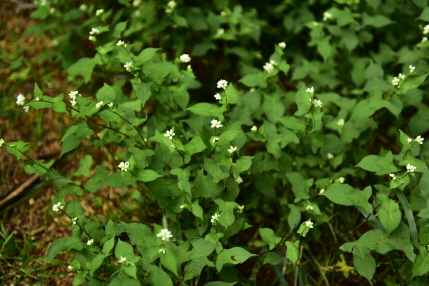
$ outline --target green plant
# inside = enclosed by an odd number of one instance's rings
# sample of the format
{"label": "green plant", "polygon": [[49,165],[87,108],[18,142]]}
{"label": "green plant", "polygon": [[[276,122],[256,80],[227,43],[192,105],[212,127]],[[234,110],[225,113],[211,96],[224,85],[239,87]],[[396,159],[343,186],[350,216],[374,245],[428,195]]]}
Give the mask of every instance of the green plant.
{"label": "green plant", "polygon": [[[236,4],[232,1],[216,1],[195,7],[185,2],[123,1],[96,4],[78,9],[57,0],[55,10],[42,4],[32,15],[42,22],[28,31],[50,34],[57,45],[56,55],[77,89],[55,97],[46,96],[36,83],[33,98],[20,97],[17,102],[29,110],[49,108],[73,116],[74,122],[62,136],[61,162],[71,152],[82,158],[71,180],[53,169],[54,161],[33,160],[24,154],[29,146],[24,142],[1,142],[19,160],[25,155],[26,172],[52,182],[58,191],[51,209],[70,218],[72,235],[53,241],[45,261],[50,264],[59,253],[71,250],[73,257],[68,268],[76,274],[72,285],[235,285],[342,284],[351,275],[359,274],[371,284],[378,280],[388,284],[427,285],[428,259],[428,198],[429,175],[426,160],[429,150],[423,142],[429,121],[426,102],[428,43],[424,35],[429,34],[429,9],[426,1],[337,1]],[[97,194],[106,189],[115,189],[129,195],[138,206],[129,205],[128,213],[138,213],[139,221],[125,217],[99,218],[89,215],[79,202],[85,194]],[[67,44],[71,38],[85,39],[92,48],[91,53],[79,47],[80,41]],[[264,265],[268,265],[270,275],[263,276]],[[82,17],[87,20],[79,25],[72,22]]]}

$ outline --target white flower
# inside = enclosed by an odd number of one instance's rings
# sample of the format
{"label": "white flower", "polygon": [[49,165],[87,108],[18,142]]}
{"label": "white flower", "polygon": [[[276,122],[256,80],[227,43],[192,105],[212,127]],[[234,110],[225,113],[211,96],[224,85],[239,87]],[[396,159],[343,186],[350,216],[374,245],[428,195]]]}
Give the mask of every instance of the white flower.
{"label": "white flower", "polygon": [[322,101],[316,99],[315,98],[312,102],[315,107],[317,107],[321,108],[322,106]]}
{"label": "white flower", "polygon": [[5,142],[3,138],[2,138],[0,138],[0,148]]}
{"label": "white flower", "polygon": [[219,140],[219,137],[214,137],[212,141],[212,143],[214,143]]}
{"label": "white flower", "polygon": [[412,73],[415,71],[415,66],[409,65],[409,72]]}
{"label": "white flower", "polygon": [[88,39],[91,41],[95,41],[97,39],[95,37],[91,35],[90,37],[89,35]]}
{"label": "white flower", "polygon": [[222,126],[221,121],[216,121],[218,120],[214,119],[211,121],[211,128],[218,128],[223,127],[223,124]]}
{"label": "white flower", "polygon": [[391,173],[389,174],[392,179],[392,180],[396,180],[397,178],[395,174]]}
{"label": "white flower", "polygon": [[417,143],[422,144],[423,144],[424,138],[423,138],[419,135],[414,139]]}
{"label": "white flower", "polygon": [[237,213],[243,213],[243,210],[245,206],[243,204],[242,206],[238,206],[237,208],[237,210],[238,208]]}
{"label": "white flower", "polygon": [[127,258],[126,260],[126,257],[121,256],[119,260],[118,259],[118,263],[122,263],[126,262]]}
{"label": "white flower", "polygon": [[280,42],[282,43],[278,43],[278,46],[283,49],[287,48],[286,47],[286,43],[284,42]]}
{"label": "white flower", "polygon": [[271,73],[273,71],[274,67],[274,65],[272,63],[268,62],[263,66],[263,68],[264,70],[268,72],[266,73]]}
{"label": "white flower", "polygon": [[176,6],[177,5],[175,1],[169,1],[167,5],[169,8],[174,9]]}
{"label": "white flower", "polygon": [[340,126],[344,126],[345,123],[344,118],[343,120],[342,118],[338,120],[337,125]]}
{"label": "white flower", "polygon": [[338,180],[341,184],[344,183],[345,179],[344,177],[340,177]]}
{"label": "white flower", "polygon": [[327,20],[332,18],[333,17],[331,13],[327,12],[324,12],[323,15],[323,21],[327,21]]}
{"label": "white flower", "polygon": [[27,105],[28,106],[24,106],[23,108],[25,112],[28,112],[30,107]]}
{"label": "white flower", "polygon": [[165,134],[164,135],[164,136],[169,138],[171,140],[174,138],[172,137],[176,135],[175,134],[172,128],[171,130],[167,130]]}
{"label": "white flower", "polygon": [[126,47],[126,43],[124,41],[120,40],[119,40],[116,45],[118,46],[122,46]]}
{"label": "white flower", "polygon": [[68,268],[70,271],[73,271],[74,269],[72,265],[69,265]]}
{"label": "white flower", "polygon": [[103,14],[104,13],[104,9],[103,9],[96,10],[96,14],[95,12],[96,16],[99,16]]}
{"label": "white flower", "polygon": [[24,96],[21,94],[20,93],[17,97],[16,104],[19,105],[24,105],[25,103],[25,98],[26,100],[25,96]]}
{"label": "white flower", "polygon": [[113,108],[114,105],[113,102],[112,102],[107,105],[111,108]]}
{"label": "white flower", "polygon": [[77,217],[76,217],[72,219],[72,224],[75,225],[77,224]]}
{"label": "white flower", "polygon": [[217,88],[219,88],[226,89],[226,88],[228,84],[229,83],[225,80],[222,79],[218,81],[217,84]]}
{"label": "white flower", "polygon": [[53,14],[55,12],[55,8],[53,7],[51,8],[50,9],[50,14]]}
{"label": "white flower", "polygon": [[170,146],[175,149],[177,147],[173,144],[170,145]]}
{"label": "white flower", "polygon": [[239,176],[236,180],[237,184],[241,184],[243,181],[243,179]]}
{"label": "white flower", "polygon": [[333,159],[334,157],[335,156],[331,153],[328,153],[327,156],[328,159]]}
{"label": "white flower", "polygon": [[221,100],[222,98],[220,94],[218,93],[217,92],[214,96],[216,100]]}
{"label": "white flower", "polygon": [[193,72],[193,70],[190,64],[189,66],[188,64],[187,69],[188,71]]}
{"label": "white flower", "polygon": [[311,94],[314,94],[314,87],[310,87],[312,88],[307,88],[306,91],[307,92]]}
{"label": "white flower", "polygon": [[393,86],[399,86],[399,81],[401,80],[397,77],[394,77],[391,82]]}
{"label": "white flower", "polygon": [[141,4],[141,0],[134,0],[132,5],[135,7],[137,7]]}
{"label": "white flower", "polygon": [[35,101],[40,101],[40,99],[41,98],[37,97],[36,96]]}
{"label": "white flower", "polygon": [[158,250],[160,251],[158,252],[162,252],[164,255],[166,252],[164,248],[162,248]]}
{"label": "white flower", "polygon": [[312,210],[315,208],[310,204],[306,206],[306,210]]}
{"label": "white flower", "polygon": [[221,11],[220,15],[224,17],[228,14],[224,11]]}
{"label": "white flower", "polygon": [[98,34],[101,32],[96,28],[92,28],[91,32],[90,30],[90,35]]}
{"label": "white flower", "polygon": [[411,143],[412,141],[411,137],[410,139],[409,137],[407,140],[408,143]]}
{"label": "white flower", "polygon": [[101,101],[96,104],[96,108],[99,109],[102,107],[104,102],[102,101]]}
{"label": "white flower", "polygon": [[53,205],[52,210],[56,212],[60,210],[64,209],[64,207],[61,203],[61,202],[56,203],[58,204]]}
{"label": "white flower", "polygon": [[225,32],[226,31],[222,28],[219,28],[217,31],[216,35],[214,36],[218,37],[222,36]]}
{"label": "white flower", "polygon": [[88,10],[87,9],[87,5],[86,4],[82,4],[79,6],[79,10],[84,11]]}
{"label": "white flower", "polygon": [[406,168],[408,173],[409,171],[410,173],[415,171],[416,169],[416,167],[410,164],[407,164]]}
{"label": "white flower", "polygon": [[429,34],[429,25],[426,25],[423,29],[423,34]]}
{"label": "white flower", "polygon": [[166,8],[165,13],[168,14],[172,13],[173,10],[171,9],[167,9]]}
{"label": "white flower", "polygon": [[161,238],[164,241],[169,241],[169,239],[173,237],[173,236],[169,230],[167,229],[161,229],[160,234],[159,232],[156,236]]}
{"label": "white flower", "polygon": [[230,147],[227,151],[232,154],[233,153],[236,151],[237,151],[237,147],[235,146],[230,146]]}
{"label": "white flower", "polygon": [[213,224],[217,221],[218,221],[220,214],[219,216],[219,212],[215,213],[215,214],[211,216],[211,223]]}
{"label": "white flower", "polygon": [[93,241],[95,240],[91,239],[87,241],[87,245],[89,245],[89,246],[93,244],[95,242]]}
{"label": "white flower", "polygon": [[323,194],[325,191],[325,189],[323,187],[319,192],[319,194]]}
{"label": "white flower", "polygon": [[181,205],[180,208],[182,209],[188,206],[189,205]]}
{"label": "white flower", "polygon": [[400,74],[399,72],[398,77],[400,80],[404,80],[405,78],[405,74],[404,76],[401,72]]}
{"label": "white flower", "polygon": [[256,127],[258,126],[252,126],[251,130],[252,132],[256,132],[258,128]]}
{"label": "white flower", "polygon": [[129,162],[121,162],[118,166],[121,170],[122,171],[126,171],[124,172],[128,171],[129,167]]}
{"label": "white flower", "polygon": [[190,62],[191,60],[190,56],[187,54],[182,54],[180,57],[180,61],[184,63]]}
{"label": "white flower", "polygon": [[313,221],[312,223],[310,219],[309,221],[306,221],[306,227],[309,228],[313,228]]}
{"label": "white flower", "polygon": [[133,63],[131,62],[126,62],[128,63],[124,64],[125,69],[129,72],[131,72],[133,68]]}
{"label": "white flower", "polygon": [[422,43],[427,42],[428,38],[426,37],[422,37],[421,43],[422,41]]}

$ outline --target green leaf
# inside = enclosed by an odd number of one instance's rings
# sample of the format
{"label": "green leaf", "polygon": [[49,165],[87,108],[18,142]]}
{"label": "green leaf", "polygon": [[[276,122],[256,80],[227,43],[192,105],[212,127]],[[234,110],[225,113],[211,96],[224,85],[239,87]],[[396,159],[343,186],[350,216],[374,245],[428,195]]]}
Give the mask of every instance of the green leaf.
{"label": "green leaf", "polygon": [[224,265],[227,264],[234,264],[234,265],[242,263],[246,261],[249,257],[256,256],[255,254],[252,254],[240,247],[233,247],[235,248],[228,249],[224,249],[218,256],[216,262],[216,268],[218,272],[220,272]]}
{"label": "green leaf", "polygon": [[362,16],[363,22],[363,26],[372,26],[378,28],[380,28],[388,25],[392,23],[393,23],[390,19],[385,16],[381,15],[377,15],[371,16],[365,13],[363,13]]}
{"label": "green leaf", "polygon": [[144,263],[151,263],[155,261],[159,254],[159,244],[158,239],[149,227],[143,224],[139,223],[132,223],[128,224],[122,223],[125,227],[126,231],[129,236],[131,241],[135,244],[142,255]]}
{"label": "green leaf", "polygon": [[206,157],[205,159],[204,157],[204,170],[208,172],[213,178],[213,182],[216,183],[225,178],[228,177],[228,173],[224,172],[220,167],[218,163],[215,162],[211,159]]}
{"label": "green leaf", "polygon": [[273,230],[269,228],[260,228],[259,230],[262,240],[269,245],[269,250],[271,250],[281,241],[281,237],[276,236]]}
{"label": "green leaf", "polygon": [[329,42],[329,38],[327,38],[324,40],[319,42],[317,46],[317,49],[319,53],[323,58],[325,62],[331,57],[332,53],[332,48]]}
{"label": "green leaf", "polygon": [[73,176],[79,176],[90,177],[90,173],[89,173],[92,163],[92,157],[89,155],[85,155],[79,162],[79,168],[74,174],[73,172]]}
{"label": "green leaf", "polygon": [[86,266],[90,272],[89,271],[89,276],[92,277],[95,271],[100,268],[104,260],[108,255],[104,254],[97,254],[92,260],[86,263]]}
{"label": "green leaf", "polygon": [[108,104],[115,101],[116,97],[116,91],[110,86],[105,83],[104,83],[103,87],[98,90],[96,94],[96,97],[98,101],[102,101],[106,104]]}
{"label": "green leaf", "polygon": [[146,182],[150,182],[155,180],[160,177],[162,177],[162,175],[160,175],[156,172],[152,170],[148,169],[149,170],[142,170],[138,171],[137,177],[136,177],[138,181]]}
{"label": "green leaf", "polygon": [[20,141],[16,142],[8,142],[6,145],[6,149],[10,154],[15,155],[18,160],[20,160],[22,157],[24,152],[28,150],[29,147],[27,143],[23,141]]}
{"label": "green leaf", "polygon": [[110,252],[113,248],[115,244],[115,237],[113,237],[111,238],[104,243],[102,251],[105,254],[110,255]]}
{"label": "green leaf", "polygon": [[235,202],[230,202],[224,201],[220,199],[216,199],[215,202],[219,207],[220,215],[218,220],[220,224],[221,225],[225,227],[231,226],[234,222],[235,220],[234,209],[239,205]]}
{"label": "green leaf", "polygon": [[136,65],[140,65],[149,60],[153,57],[160,48],[146,48],[137,56],[136,61]]}
{"label": "green leaf", "polygon": [[429,7],[426,7],[422,12],[418,18],[416,18],[424,21],[429,22]]}
{"label": "green leaf", "polygon": [[385,175],[391,173],[393,173],[397,171],[397,169],[393,163],[393,156],[391,151],[390,151],[385,154],[385,156],[369,155],[363,158],[356,166],[361,168],[367,171],[373,172],[377,175]]}
{"label": "green leaf", "polygon": [[185,164],[189,163],[192,155],[196,153],[198,153],[206,149],[207,147],[200,136],[197,136],[193,138],[192,139],[190,142],[183,146],[183,147],[185,151]]}
{"label": "green leaf", "polygon": [[419,251],[414,261],[412,269],[412,275],[411,279],[417,276],[421,276],[429,272],[429,254],[425,246],[419,245],[418,248]]}
{"label": "green leaf", "polygon": [[286,255],[287,258],[294,264],[298,261],[299,255],[299,241],[296,241],[293,243],[289,241],[286,241],[285,244],[287,248]]}
{"label": "green leaf", "polygon": [[327,189],[322,195],[327,197],[328,199],[337,204],[348,206],[354,206],[358,208],[361,208],[367,212],[372,213],[373,208],[371,204],[368,203],[368,199],[372,196],[372,192],[370,188],[366,188],[362,191],[354,189],[354,188],[347,184],[336,184]]}
{"label": "green leaf", "polygon": [[203,211],[202,207],[198,204],[198,200],[197,200],[191,204],[191,210],[194,216],[195,216],[199,218],[203,221],[204,221],[203,216]]}
{"label": "green leaf", "polygon": [[82,250],[84,246],[80,238],[75,236],[71,236],[71,237],[60,238],[53,241],[48,250],[48,252],[45,259],[45,262],[48,263],[52,262],[55,257],[60,253],[72,249],[78,250]]}
{"label": "green leaf", "polygon": [[201,272],[205,266],[209,266],[214,267],[214,263],[208,260],[207,257],[203,257],[195,259],[194,259],[187,264],[184,269],[184,280],[182,281],[186,281],[194,278],[200,276]]}
{"label": "green leaf", "polygon": [[371,285],[373,285],[372,284],[371,280],[375,272],[376,268],[376,264],[375,260],[371,255],[369,250],[365,247],[357,245],[353,246],[354,264],[355,269],[358,273],[366,278],[367,278]]}
{"label": "green leaf", "polygon": [[241,156],[235,163],[235,164],[232,168],[232,172],[236,175],[238,176],[241,173],[248,170],[251,166],[253,157],[251,156]]}
{"label": "green leaf", "polygon": [[177,278],[178,276],[178,274],[177,270],[179,266],[178,261],[178,259],[172,248],[171,248],[169,243],[165,245],[165,249],[166,253],[160,253],[160,259],[161,263],[165,268],[169,270],[176,275]]}
{"label": "green leaf", "polygon": [[288,180],[292,185],[292,191],[294,192],[295,198],[294,203],[298,202],[304,199],[309,199],[309,186],[306,180],[301,173],[297,172],[289,172],[285,174]]}
{"label": "green leaf", "polygon": [[222,108],[209,103],[198,103],[186,109],[198,115],[205,116],[215,117],[220,119],[223,118],[222,112],[223,114],[223,112]]}
{"label": "green leaf", "polygon": [[102,65],[101,57],[98,53],[94,58],[82,58],[70,66],[67,70],[69,77],[73,77],[77,75],[82,75],[84,79],[85,83],[88,83],[91,77],[92,72],[95,66],[98,65]]}
{"label": "green leaf", "polygon": [[407,93],[410,89],[416,88],[423,84],[429,74],[429,73],[425,74],[419,75],[414,74],[408,75],[401,86],[401,90],[403,94]]}
{"label": "green leaf", "polygon": [[275,252],[270,252],[272,251],[265,253],[263,261],[263,264],[267,264],[267,263],[275,266],[278,265],[284,261],[279,257],[281,256]]}
{"label": "green leaf", "polygon": [[238,81],[249,87],[255,87],[259,86],[266,89],[267,85],[266,79],[264,73],[257,73],[255,74],[248,74],[246,75]]}
{"label": "green leaf", "polygon": [[228,282],[216,281],[212,281],[214,282],[209,282],[204,285],[205,286],[231,286],[236,284],[238,282]]}
{"label": "green leaf", "polygon": [[121,38],[121,34],[125,29],[127,25],[127,21],[122,21],[124,22],[118,22],[120,23],[116,24],[112,33],[112,37],[119,39]]}
{"label": "green leaf", "polygon": [[401,221],[402,214],[399,208],[399,204],[392,200],[393,199],[386,198],[381,204],[381,205],[377,212],[381,223],[386,230],[387,233],[389,234],[398,227]]}

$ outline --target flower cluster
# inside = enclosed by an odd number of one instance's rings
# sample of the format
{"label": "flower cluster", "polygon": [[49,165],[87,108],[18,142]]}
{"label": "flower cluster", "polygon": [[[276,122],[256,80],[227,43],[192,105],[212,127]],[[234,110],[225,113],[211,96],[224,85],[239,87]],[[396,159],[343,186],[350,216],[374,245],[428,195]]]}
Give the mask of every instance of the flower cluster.
{"label": "flower cluster", "polygon": [[52,210],[56,212],[65,208],[64,207],[61,203],[62,202],[58,202],[58,203],[53,205]]}
{"label": "flower cluster", "polygon": [[74,217],[72,220],[72,224],[75,225],[77,224],[77,217]]}
{"label": "flower cluster", "polygon": [[0,147],[5,143],[4,139],[0,138]]}
{"label": "flower cluster", "polygon": [[96,108],[99,109],[103,106],[104,102],[102,101],[101,101],[96,104]]}
{"label": "flower cluster", "polygon": [[81,94],[78,94],[78,91],[71,91],[69,94],[70,100],[70,104],[71,102],[72,106],[75,106],[77,104],[76,97],[76,96]]}
{"label": "flower cluster", "polygon": [[222,79],[218,81],[217,84],[217,88],[219,88],[226,89],[226,88],[228,84],[229,83],[225,80]]}
{"label": "flower cluster", "polygon": [[161,229],[160,234],[159,232],[156,236],[161,238],[164,241],[168,241],[174,236],[171,233],[168,229]]}
{"label": "flower cluster", "polygon": [[423,30],[423,34],[426,34],[424,35],[429,34],[429,24],[425,26],[424,26]]}
{"label": "flower cluster", "polygon": [[100,9],[96,10],[95,16],[96,14],[96,16],[100,16],[104,13],[104,9]]}
{"label": "flower cluster", "polygon": [[283,49],[287,48],[286,47],[286,43],[284,42],[280,42],[282,43],[278,43],[278,46]]}
{"label": "flower cluster", "polygon": [[328,21],[326,20],[332,19],[333,15],[332,14],[328,12],[324,12],[323,15],[323,21]]}
{"label": "flower cluster", "polygon": [[251,129],[252,132],[256,132],[258,130],[257,126],[252,126]]}
{"label": "flower cluster", "polygon": [[343,184],[345,182],[345,178],[344,177],[340,177],[338,180],[339,183]]}
{"label": "flower cluster", "polygon": [[164,135],[164,136],[169,138],[171,141],[175,135],[174,131],[173,130],[172,128],[171,130],[167,130],[165,134]]}
{"label": "flower cluster", "polygon": [[238,208],[237,213],[243,213],[243,210],[245,206],[243,204],[242,206],[238,206],[237,208],[237,210]]}
{"label": "flower cluster", "polygon": [[275,69],[273,68],[278,65],[277,64],[275,61],[271,60],[270,61],[270,62],[265,63],[265,65],[263,67],[264,70],[268,72],[266,73],[270,73]]}
{"label": "flower cluster", "polygon": [[191,60],[190,56],[187,54],[182,54],[179,58],[181,62],[186,63],[190,62]]}
{"label": "flower cluster", "polygon": [[128,45],[124,42],[125,41],[119,40],[116,45],[119,46],[123,46],[124,48]]}
{"label": "flower cluster", "polygon": [[125,69],[129,72],[130,72],[132,71],[134,67],[133,68],[133,63],[131,62],[126,62],[128,63],[124,64]]}
{"label": "flower cluster", "polygon": [[410,172],[411,173],[415,171],[416,169],[416,167],[410,164],[407,164],[406,166],[407,172]]}
{"label": "flower cluster", "polygon": [[93,241],[95,240],[91,239],[87,241],[87,245],[89,246],[93,244],[95,242]]}
{"label": "flower cluster", "polygon": [[218,93],[217,92],[214,96],[216,100],[221,100],[222,98],[220,94]]}
{"label": "flower cluster", "polygon": [[222,122],[215,119],[214,118],[211,122],[211,128],[219,128],[224,126],[220,123]]}
{"label": "flower cluster", "polygon": [[313,222],[310,220],[306,221],[306,224],[305,224],[307,228],[313,228]]}
{"label": "flower cluster", "polygon": [[225,32],[226,31],[222,28],[219,28],[216,33],[215,37],[221,37]]}
{"label": "flower cluster", "polygon": [[169,1],[167,5],[168,7],[165,11],[165,13],[169,14],[172,13],[177,4],[176,3],[175,1]]}
{"label": "flower cluster", "polygon": [[317,107],[321,108],[322,106],[322,101],[320,100],[314,99],[313,98],[312,103],[315,107]]}
{"label": "flower cluster", "polygon": [[26,97],[21,94],[20,93],[17,97],[16,104],[19,105],[24,105],[25,103]]}
{"label": "flower cluster", "polygon": [[409,65],[409,72],[412,73],[415,71],[415,66]]}
{"label": "flower cluster", "polygon": [[393,179],[391,180],[396,180],[397,178],[395,174],[391,173],[388,175]]}
{"label": "flower cluster", "polygon": [[236,180],[237,184],[239,184],[243,183],[243,179],[239,176]]}
{"label": "flower cluster", "polygon": [[220,216],[219,212],[216,212],[215,214],[211,216],[211,222],[212,224],[216,223],[219,219],[219,215]]}
{"label": "flower cluster", "polygon": [[232,154],[233,153],[236,151],[237,151],[237,147],[235,146],[230,146],[230,147],[227,151]]}
{"label": "flower cluster", "polygon": [[306,91],[307,92],[313,95],[314,93],[314,87],[310,87],[312,88],[307,88]]}
{"label": "flower cluster", "polygon": [[120,171],[125,171],[125,172],[129,170],[130,164],[129,166],[129,162],[122,162],[117,166],[122,170]]}
{"label": "flower cluster", "polygon": [[340,126],[344,126],[345,122],[343,118],[342,118],[338,120],[337,125]]}
{"label": "flower cluster", "polygon": [[118,263],[122,263],[121,264],[126,262],[127,261],[126,257],[121,256],[119,260],[118,259]]}

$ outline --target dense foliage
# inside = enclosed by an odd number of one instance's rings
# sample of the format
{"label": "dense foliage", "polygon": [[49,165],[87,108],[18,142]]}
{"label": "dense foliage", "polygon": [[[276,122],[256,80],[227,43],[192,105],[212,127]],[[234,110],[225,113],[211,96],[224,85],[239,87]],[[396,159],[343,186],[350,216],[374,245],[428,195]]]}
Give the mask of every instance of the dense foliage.
{"label": "dense foliage", "polygon": [[[27,174],[40,173],[42,178],[56,185],[57,194],[52,203],[52,216],[64,215],[70,219],[70,236],[53,241],[44,262],[50,263],[63,251],[72,253],[69,269],[76,274],[72,285],[318,285],[336,285],[366,279],[372,284],[378,281],[387,285],[427,285],[429,266],[429,170],[426,163],[429,151],[424,139],[429,127],[429,111],[426,79],[429,73],[428,59],[429,9],[427,0],[243,1],[102,1],[79,5],[72,1],[37,1],[38,8],[30,15],[41,22],[25,32],[46,35],[52,40],[49,62],[66,71],[74,88],[54,97],[43,95],[47,82],[42,78],[35,84],[32,96],[13,94],[28,113],[47,108],[71,117],[74,123],[62,134],[60,161],[66,164],[70,154],[80,158],[80,167],[68,177],[55,171],[55,161],[33,160],[27,156],[28,142],[2,142],[2,149],[25,161]],[[93,216],[80,205],[86,193],[96,194],[112,188],[129,196],[120,207],[126,215],[101,218]],[[12,235],[2,241],[5,250]]]}

